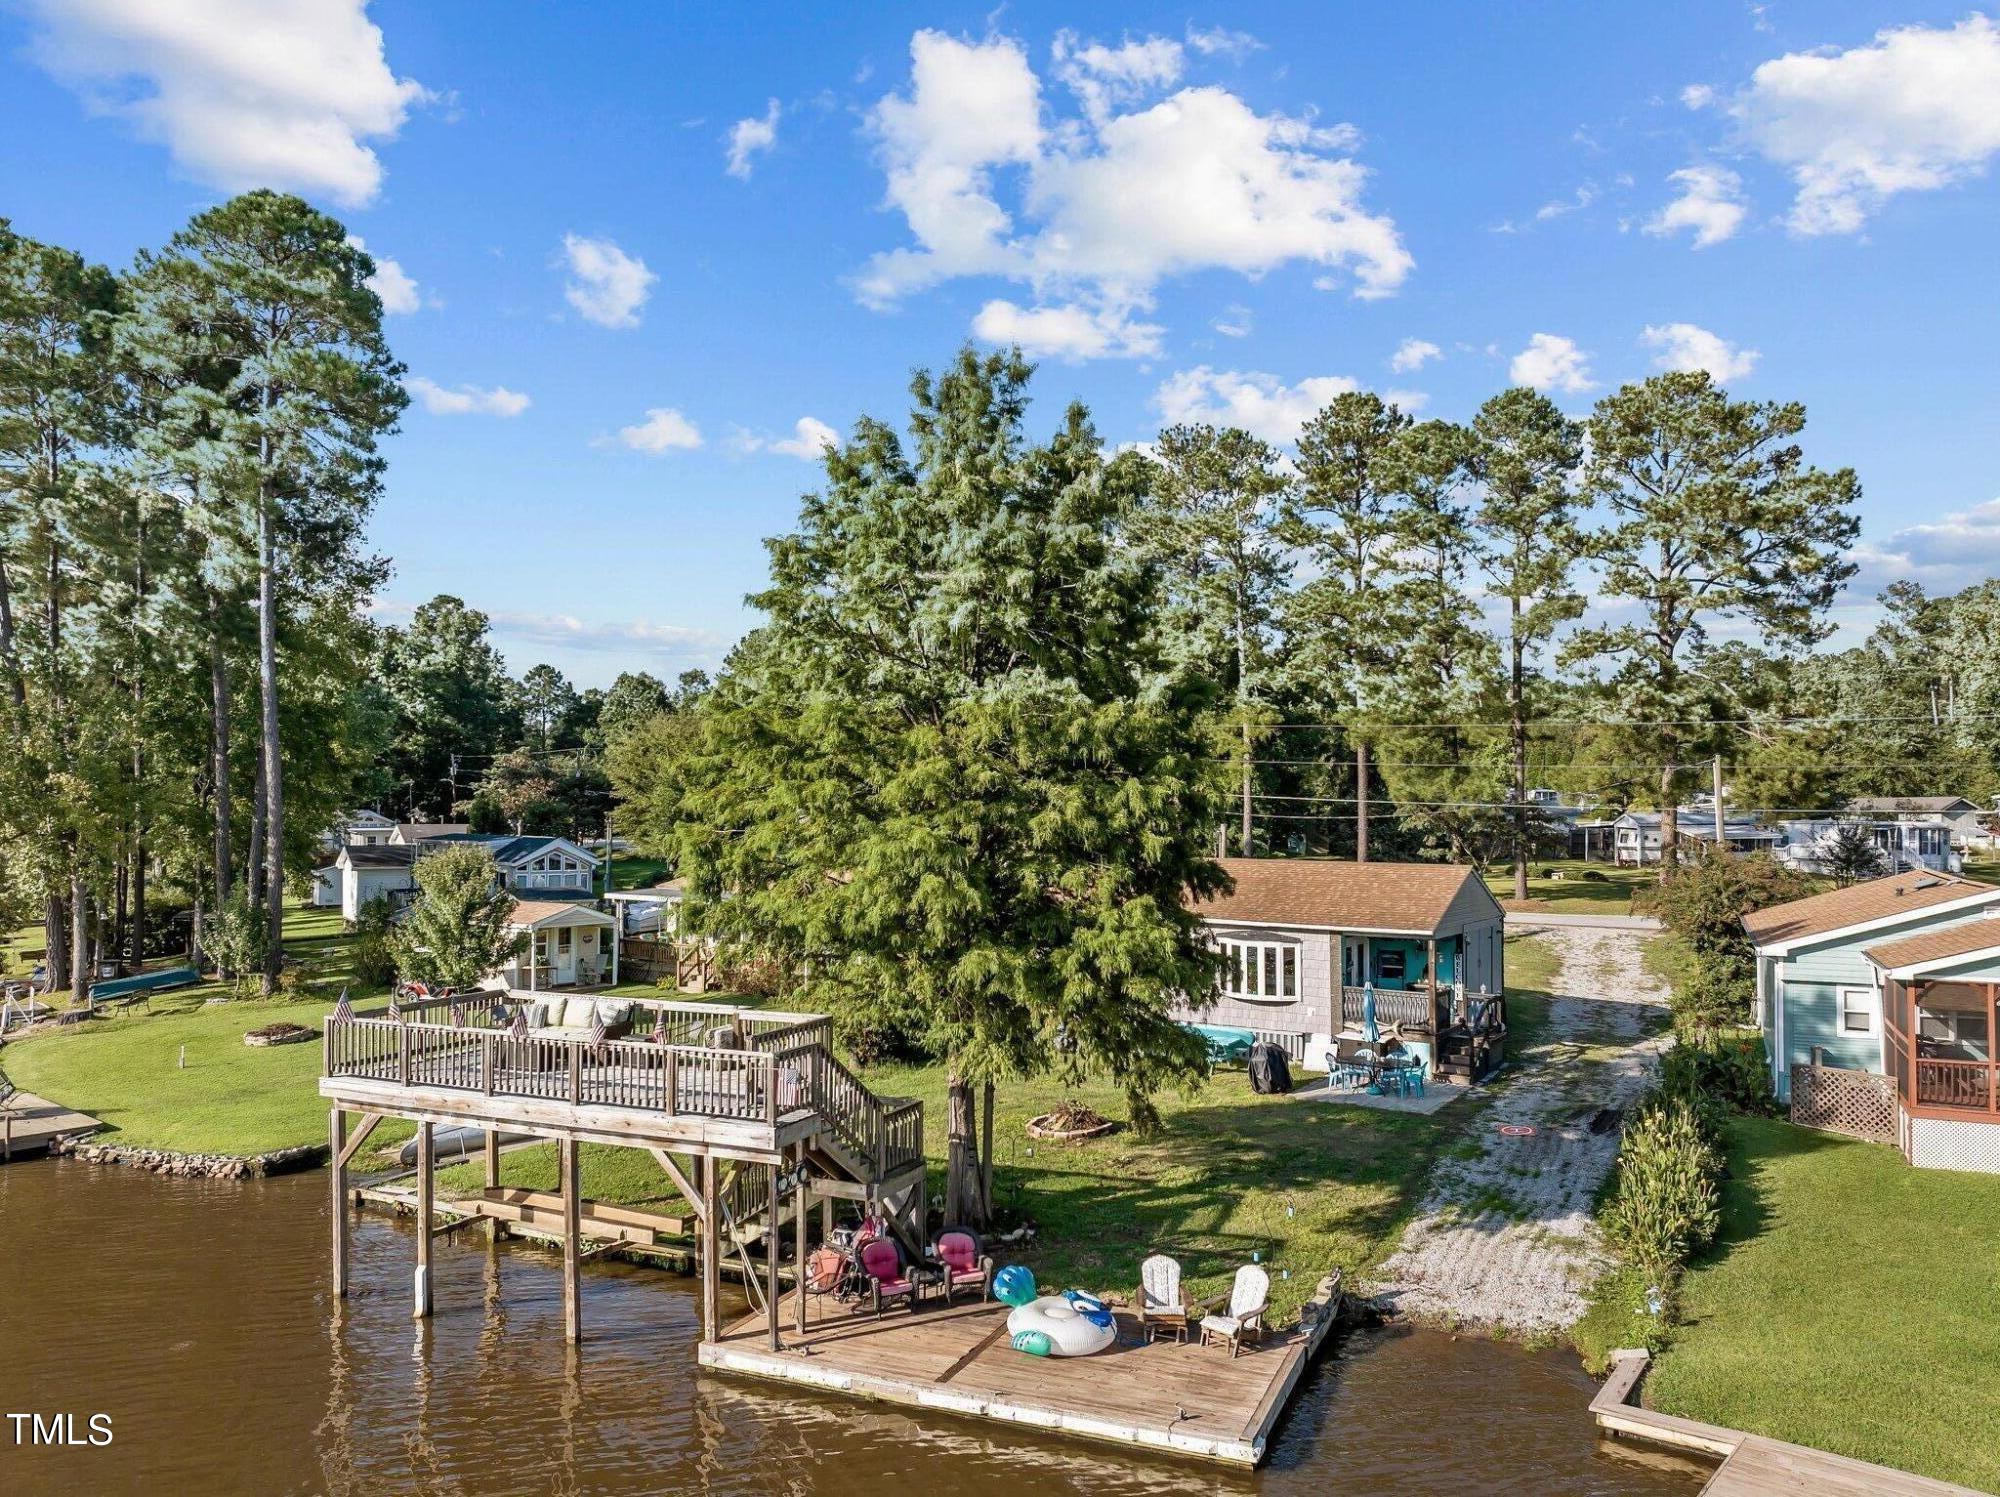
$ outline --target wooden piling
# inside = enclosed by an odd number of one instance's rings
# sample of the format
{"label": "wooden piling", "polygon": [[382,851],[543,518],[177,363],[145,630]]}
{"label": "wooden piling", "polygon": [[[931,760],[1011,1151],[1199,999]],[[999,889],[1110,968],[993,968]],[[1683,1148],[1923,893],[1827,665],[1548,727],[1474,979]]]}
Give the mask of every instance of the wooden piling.
{"label": "wooden piling", "polygon": [[432,1262],[435,1172],[434,1123],[422,1122],[418,1125],[416,1166],[417,1205],[416,1264],[414,1287],[413,1318],[422,1319],[431,1316],[433,1304],[433,1279]]}
{"label": "wooden piling", "polygon": [[807,1328],[805,1287],[807,1252],[807,1226],[809,1206],[809,1192],[806,1185],[805,1148],[802,1143],[796,1153],[795,1214],[795,1277],[796,1329],[802,1336]]}
{"label": "wooden piling", "polygon": [[579,1146],[573,1136],[559,1140],[559,1169],[563,1204],[564,1312],[565,1337],[571,1343],[581,1340],[580,1292],[580,1254],[581,1212]]}
{"label": "wooden piling", "polygon": [[489,1128],[484,1132],[484,1155],[485,1173],[484,1183],[487,1189],[497,1189],[500,1185],[500,1158],[499,1133],[497,1129]]}
{"label": "wooden piling", "polygon": [[718,1166],[713,1155],[704,1153],[700,1158],[700,1190],[703,1197],[700,1252],[701,1258],[703,1339],[711,1341],[718,1338],[720,1327],[720,1243],[721,1213],[718,1203]]}
{"label": "wooden piling", "polygon": [[329,1131],[331,1170],[331,1215],[333,1278],[333,1291],[336,1298],[344,1298],[348,1291],[348,1243],[349,1231],[347,1189],[346,1135],[346,1113],[337,1105],[330,1109]]}
{"label": "wooden piling", "polygon": [[774,1352],[781,1349],[778,1280],[778,1260],[782,1234],[782,1220],[779,1201],[779,1166],[775,1163],[765,1167],[769,1194],[764,1246],[766,1261],[766,1301],[769,1348]]}

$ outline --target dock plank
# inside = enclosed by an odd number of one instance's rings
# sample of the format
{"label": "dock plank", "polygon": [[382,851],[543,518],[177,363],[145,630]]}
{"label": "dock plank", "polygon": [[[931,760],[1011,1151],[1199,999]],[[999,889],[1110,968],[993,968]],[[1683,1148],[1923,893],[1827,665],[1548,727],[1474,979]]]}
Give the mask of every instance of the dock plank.
{"label": "dock plank", "polygon": [[1746,1435],[1703,1490],[1708,1497],[1794,1497],[1807,1493],[1820,1497],[1980,1497],[1972,1489],[1754,1435]]}
{"label": "dock plank", "polygon": [[106,1126],[100,1119],[73,1110],[29,1092],[15,1092],[0,1108],[0,1161],[45,1153],[57,1138],[67,1135],[92,1133]]}
{"label": "dock plank", "polygon": [[1298,1331],[1275,1334],[1232,1360],[1224,1347],[1162,1341],[1147,1345],[1139,1323],[1120,1312],[1117,1343],[1105,1352],[1086,1359],[1035,1358],[1014,1350],[1005,1334],[1007,1307],[996,1304],[928,1305],[914,1312],[898,1307],[877,1318],[821,1297],[808,1296],[808,1328],[803,1336],[794,1331],[792,1295],[779,1308],[784,1344],[776,1354],[768,1350],[764,1317],[749,1315],[700,1348],[702,1365],[893,1402],[1042,1427],[1098,1440],[1172,1450],[1247,1467],[1258,1463],[1313,1347]]}

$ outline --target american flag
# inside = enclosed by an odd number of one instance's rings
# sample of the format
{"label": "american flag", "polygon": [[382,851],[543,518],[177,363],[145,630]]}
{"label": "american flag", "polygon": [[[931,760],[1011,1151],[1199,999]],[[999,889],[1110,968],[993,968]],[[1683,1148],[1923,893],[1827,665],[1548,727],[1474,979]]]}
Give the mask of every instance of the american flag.
{"label": "american flag", "polygon": [[403,1017],[403,1012],[399,1003],[396,990],[392,989],[387,1008],[387,1016],[391,1021],[400,1022]]}
{"label": "american flag", "polygon": [[334,1018],[339,1021],[351,1021],[354,1017],[354,1011],[347,985],[342,986],[334,1011]]}
{"label": "american flag", "polygon": [[512,1020],[510,1026],[510,1034],[517,1039],[525,1039],[528,1035],[528,1028],[527,1011],[525,1003],[519,1003],[514,1007]]}
{"label": "american flag", "polygon": [[464,1003],[454,1001],[450,1007],[450,1022],[453,1027],[465,1027],[467,1022],[467,1012]]}
{"label": "american flag", "polygon": [[662,1046],[668,1045],[669,1039],[669,1032],[664,1009],[656,1010],[656,1021],[653,1031],[653,1038],[655,1043]]}
{"label": "american flag", "polygon": [[589,1038],[593,1049],[601,1047],[606,1041],[607,1031],[602,1008],[598,1005],[593,1005]]}

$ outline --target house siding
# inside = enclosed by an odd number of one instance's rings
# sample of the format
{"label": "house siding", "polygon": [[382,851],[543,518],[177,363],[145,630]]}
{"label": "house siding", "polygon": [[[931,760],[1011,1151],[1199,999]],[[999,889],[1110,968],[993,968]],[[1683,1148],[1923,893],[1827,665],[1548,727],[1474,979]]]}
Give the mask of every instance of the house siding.
{"label": "house siding", "polygon": [[[1780,1013],[1768,1006],[1762,1016],[1767,1047],[1771,1051],[1774,1087],[1779,1101],[1789,1101],[1791,1066],[1812,1062],[1814,1047],[1822,1047],[1826,1064],[1879,1074],[1883,1071],[1879,984],[1877,972],[1864,950],[1916,933],[1965,923],[1969,912],[1962,909],[1913,913],[1908,919],[1839,937],[1782,958],[1759,958]],[[1839,990],[1843,987],[1867,987],[1875,996],[1876,1032],[1866,1036],[1842,1034],[1839,1029]],[[2000,964],[1966,967],[1964,976],[2000,976]]]}
{"label": "house siding", "polygon": [[1183,1003],[1180,1014],[1199,1022],[1244,1028],[1291,1031],[1322,1039],[1330,1035],[1333,1010],[1333,942],[1338,938],[1327,932],[1268,927],[1246,928],[1215,924],[1206,929],[1214,940],[1289,941],[1299,945],[1300,996],[1292,1001],[1252,1000],[1219,995],[1204,1009]]}

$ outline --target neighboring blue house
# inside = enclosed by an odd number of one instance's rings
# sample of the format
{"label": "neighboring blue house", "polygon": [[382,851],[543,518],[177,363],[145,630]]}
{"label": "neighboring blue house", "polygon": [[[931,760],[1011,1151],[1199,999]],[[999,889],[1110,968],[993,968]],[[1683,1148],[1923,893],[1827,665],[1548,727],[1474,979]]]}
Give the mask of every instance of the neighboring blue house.
{"label": "neighboring blue house", "polygon": [[1225,963],[1218,991],[1207,1005],[1189,1006],[1185,1016],[1270,1037],[1312,1069],[1325,1069],[1341,1036],[1360,1036],[1364,989],[1374,986],[1379,1027],[1401,1024],[1408,1046],[1435,1063],[1438,1035],[1466,1017],[1468,998],[1503,993],[1505,917],[1475,870],[1461,866],[1300,858],[1220,859],[1235,884],[1232,891],[1194,907]]}
{"label": "neighboring blue house", "polygon": [[1752,913],[1742,921],[1756,953],[1757,1009],[1779,1098],[1790,1101],[1794,1068],[1814,1064],[1889,1077],[1896,1098],[1896,1137],[1912,1164],[2000,1171],[2000,1069],[1993,1044],[2000,1019],[2000,888],[1941,873],[1914,872],[1873,880]]}

